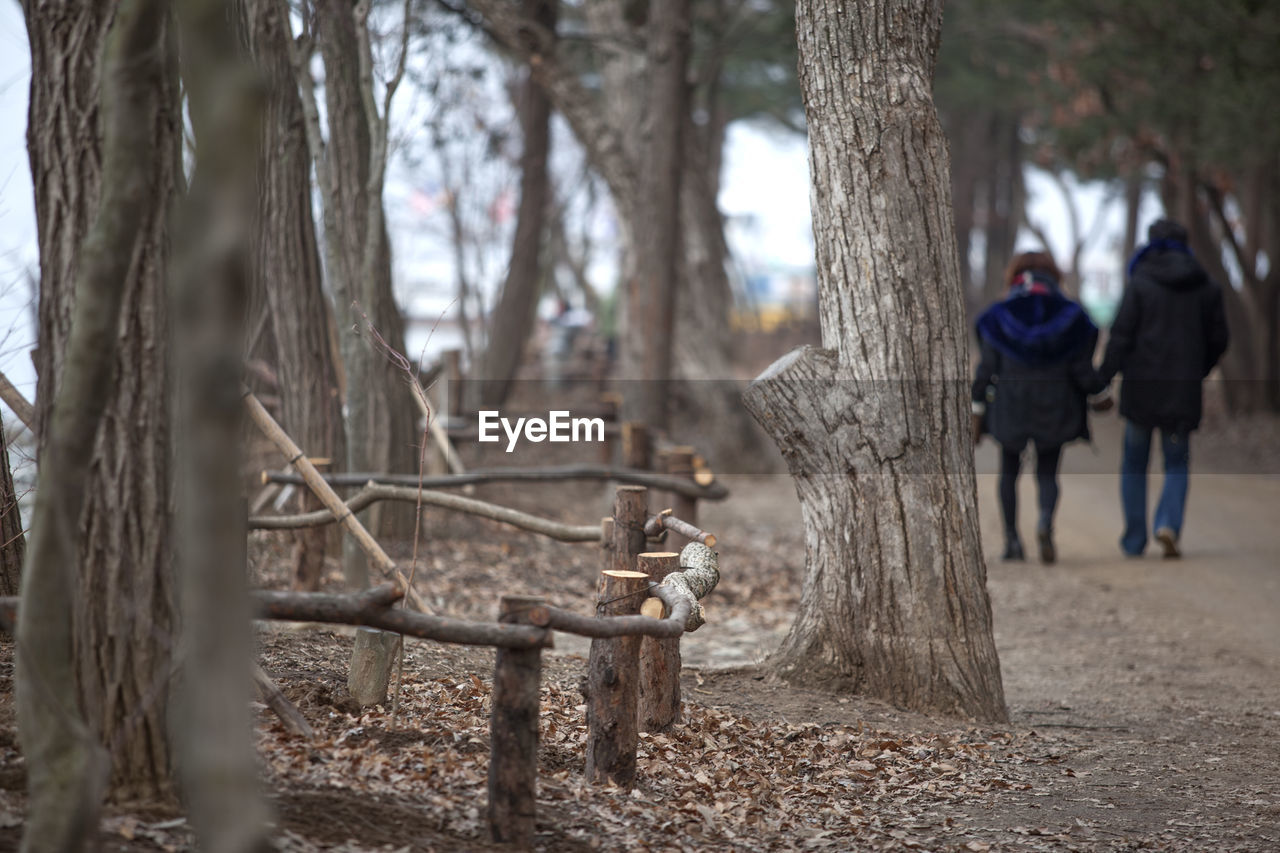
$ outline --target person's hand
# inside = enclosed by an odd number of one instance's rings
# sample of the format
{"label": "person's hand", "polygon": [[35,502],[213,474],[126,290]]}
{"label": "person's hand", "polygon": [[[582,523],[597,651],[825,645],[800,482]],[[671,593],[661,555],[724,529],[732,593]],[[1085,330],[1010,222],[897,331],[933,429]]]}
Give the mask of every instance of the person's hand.
{"label": "person's hand", "polygon": [[971,424],[973,444],[976,446],[980,444],[983,433],[982,422],[982,415],[975,412],[971,414]]}

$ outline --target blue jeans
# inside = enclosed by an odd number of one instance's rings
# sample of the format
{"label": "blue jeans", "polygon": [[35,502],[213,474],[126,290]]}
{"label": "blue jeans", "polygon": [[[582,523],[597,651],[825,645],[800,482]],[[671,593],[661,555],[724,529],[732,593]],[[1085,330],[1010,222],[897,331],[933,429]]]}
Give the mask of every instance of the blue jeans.
{"label": "blue jeans", "polygon": [[[1147,504],[1147,475],[1153,431],[1127,421],[1124,435],[1121,468],[1121,496],[1125,519],[1125,527],[1120,544],[1125,553],[1140,556],[1149,540],[1146,522]],[[1189,433],[1169,433],[1160,429],[1165,476],[1154,520],[1154,530],[1169,528],[1178,537],[1182,528],[1189,481]]]}

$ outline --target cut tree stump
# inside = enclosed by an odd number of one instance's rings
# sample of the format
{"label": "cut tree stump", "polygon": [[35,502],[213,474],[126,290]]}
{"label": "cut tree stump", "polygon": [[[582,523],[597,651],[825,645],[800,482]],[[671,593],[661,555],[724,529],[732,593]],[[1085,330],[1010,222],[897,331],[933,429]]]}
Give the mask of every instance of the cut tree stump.
{"label": "cut tree stump", "polygon": [[[490,834],[493,841],[531,848],[535,831],[541,649],[535,648],[527,650],[497,649],[491,707],[490,731],[491,749],[488,784]],[[522,596],[502,596],[500,603],[499,622],[530,625],[529,613],[542,604],[542,598]]]}
{"label": "cut tree stump", "polygon": [[[637,710],[640,636],[593,639],[589,656],[587,686],[587,713],[588,735],[584,776],[592,783],[612,782],[627,788],[635,778],[638,737]],[[648,576],[638,571],[606,570],[601,573],[596,616],[603,617],[638,614],[642,599],[648,588]]]}
{"label": "cut tree stump", "polygon": [[[646,636],[641,639],[639,670],[638,725],[641,732],[663,732],[681,718],[680,672],[681,668],[680,638],[662,638]],[[661,583],[670,573],[679,571],[679,554],[672,552],[649,552],[638,555],[638,571],[648,574],[650,581]],[[666,616],[662,611],[657,618]]]}
{"label": "cut tree stump", "polygon": [[401,638],[399,634],[371,628],[362,627],[357,630],[348,680],[348,691],[356,702],[362,707],[386,702],[390,674],[394,665]]}

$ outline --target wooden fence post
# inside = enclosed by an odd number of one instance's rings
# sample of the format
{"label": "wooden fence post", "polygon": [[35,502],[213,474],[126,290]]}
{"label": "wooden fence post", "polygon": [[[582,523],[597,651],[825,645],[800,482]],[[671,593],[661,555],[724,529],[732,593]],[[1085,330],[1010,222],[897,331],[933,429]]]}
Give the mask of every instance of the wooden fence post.
{"label": "wooden fence post", "polygon": [[[665,458],[665,473],[694,481],[694,448],[687,446],[678,446],[671,449]],[[675,517],[696,526],[698,522],[697,515],[697,499],[683,494],[673,493],[665,496],[669,501]],[[681,534],[671,531],[666,545],[677,552],[690,540]]]}
{"label": "wooden fence post", "polygon": [[600,446],[600,463],[607,465],[613,464],[615,445],[616,444],[611,426],[616,427],[622,399],[618,392],[605,392],[600,395],[602,407],[602,416],[606,425],[604,440]]}
{"label": "wooden fence post", "polygon": [[[638,730],[637,706],[640,635],[592,639],[588,666],[587,709],[588,737],[586,751],[585,776],[590,783],[601,783],[611,780],[620,786],[629,787],[635,777]],[[613,616],[637,614],[648,587],[648,576],[638,571],[606,570],[601,573],[596,616]]]}
{"label": "wooden fence post", "polygon": [[[541,650],[537,648],[526,650],[497,648],[491,707],[490,733],[491,749],[488,779],[488,818],[492,841],[531,848],[535,829]],[[530,625],[529,611],[542,603],[542,598],[525,596],[501,596],[499,622]]]}
{"label": "wooden fence post", "polygon": [[624,467],[641,470],[649,470],[651,463],[651,443],[647,427],[643,422],[633,421],[627,421],[622,424],[622,463]]}
{"label": "wooden fence post", "polygon": [[[651,732],[663,731],[681,719],[680,673],[681,669],[680,638],[662,638],[646,636],[641,639],[639,667],[639,692],[638,723],[640,731]],[[638,571],[646,573],[650,581],[660,583],[669,574],[679,570],[679,555],[674,552],[649,552],[638,555]],[[650,614],[662,618],[666,613]]]}
{"label": "wooden fence post", "polygon": [[357,630],[354,642],[352,658],[347,681],[348,691],[356,702],[363,707],[383,702],[387,700],[390,674],[395,665],[402,638],[399,634],[374,628],[362,627]]}
{"label": "wooden fence post", "polygon": [[613,536],[613,548],[610,555],[612,562],[610,568],[622,571],[636,570],[635,557],[645,549],[645,534],[644,529],[647,518],[647,488],[642,486],[618,486],[615,494]]}

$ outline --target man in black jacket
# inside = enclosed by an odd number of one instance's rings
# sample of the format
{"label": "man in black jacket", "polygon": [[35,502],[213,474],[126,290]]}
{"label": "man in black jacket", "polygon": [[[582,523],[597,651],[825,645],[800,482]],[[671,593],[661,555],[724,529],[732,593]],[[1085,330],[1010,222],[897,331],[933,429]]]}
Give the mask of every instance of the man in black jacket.
{"label": "man in black jacket", "polygon": [[1202,382],[1228,346],[1228,334],[1222,292],[1191,254],[1184,226],[1164,218],[1150,225],[1147,244],[1136,253],[1129,266],[1129,281],[1112,328],[1099,375],[1107,383],[1119,372],[1123,374],[1119,413],[1126,419],[1121,474],[1121,493],[1126,525],[1120,543],[1126,555],[1140,556],[1147,545],[1146,504],[1147,471],[1153,430],[1160,429],[1165,470],[1164,484],[1154,519],[1155,536],[1166,557],[1178,557],[1188,484],[1189,436],[1200,424],[1202,409]]}

